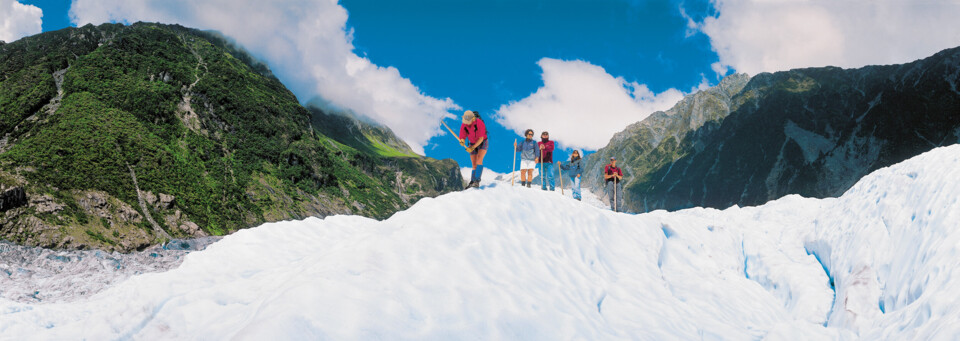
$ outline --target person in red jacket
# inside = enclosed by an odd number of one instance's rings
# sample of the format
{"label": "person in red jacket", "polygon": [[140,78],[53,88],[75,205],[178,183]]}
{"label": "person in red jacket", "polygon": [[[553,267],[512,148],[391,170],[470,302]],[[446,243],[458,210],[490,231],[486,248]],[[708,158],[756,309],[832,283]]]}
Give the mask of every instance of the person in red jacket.
{"label": "person in red jacket", "polygon": [[621,212],[623,204],[622,191],[622,186],[621,181],[623,177],[623,173],[621,169],[616,166],[616,158],[611,156],[609,164],[605,166],[604,173],[604,177],[606,184],[606,189],[608,197],[610,201],[611,209],[616,212]]}
{"label": "person in red jacket", "polygon": [[472,166],[471,180],[464,189],[475,187],[479,187],[481,177],[483,169],[483,160],[487,152],[488,146],[487,130],[483,121],[476,111],[467,110],[462,117],[462,124],[460,128],[459,137],[462,143],[466,140],[466,151],[470,154]]}
{"label": "person in red jacket", "polygon": [[552,155],[555,148],[555,142],[549,140],[549,133],[545,130],[541,135],[541,141],[537,143],[542,157],[538,156],[536,162],[541,164],[542,173],[541,174],[542,190],[546,190],[548,184],[550,191],[555,191],[555,180],[553,174],[554,169],[553,166]]}

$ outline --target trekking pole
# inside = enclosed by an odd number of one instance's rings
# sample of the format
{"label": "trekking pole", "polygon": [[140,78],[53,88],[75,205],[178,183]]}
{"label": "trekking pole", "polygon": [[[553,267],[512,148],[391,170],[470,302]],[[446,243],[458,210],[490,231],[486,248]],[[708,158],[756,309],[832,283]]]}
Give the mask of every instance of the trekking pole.
{"label": "trekking pole", "polygon": [[512,160],[513,164],[511,175],[511,187],[513,187],[514,186],[516,166],[516,148],[517,140],[515,137],[515,141],[514,146],[515,146]]}
{"label": "trekking pole", "polygon": [[563,185],[562,178],[563,178],[562,171],[561,162],[557,162],[560,181],[561,195],[564,195],[563,189]]}

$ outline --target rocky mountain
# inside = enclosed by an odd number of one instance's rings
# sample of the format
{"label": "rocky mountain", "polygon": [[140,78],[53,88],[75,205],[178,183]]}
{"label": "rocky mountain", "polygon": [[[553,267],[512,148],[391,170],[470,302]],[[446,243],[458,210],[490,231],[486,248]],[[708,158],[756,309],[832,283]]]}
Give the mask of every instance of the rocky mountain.
{"label": "rocky mountain", "polygon": [[925,59],[903,65],[871,66],[858,69],[842,69],[834,67],[798,69],[783,72],[759,74],[740,86],[745,76],[730,76],[714,88],[689,96],[668,111],[657,113],[614,136],[609,144],[588,158],[588,185],[598,187],[601,170],[611,155],[617,155],[627,175],[625,186],[625,204],[633,213],[660,209],[672,210],[695,206],[725,208],[734,205],[756,205],[789,194],[798,194],[809,197],[832,197],[840,195],[863,176],[876,169],[891,165],[939,146],[957,143],[960,139],[960,48],[953,48]]}
{"label": "rocky mountain", "polygon": [[63,248],[95,248],[124,251],[138,249],[172,238],[223,234],[265,222],[344,213],[383,218],[412,204],[417,199],[459,189],[462,180],[456,162],[432,160],[407,153],[395,143],[387,144],[391,153],[376,141],[389,141],[389,130],[380,128],[381,140],[345,140],[350,136],[327,136],[341,121],[303,107],[292,93],[272,75],[267,67],[219,34],[170,25],[139,23],[128,26],[117,24],[92,25],[49,32],[0,45],[0,238],[26,245]]}
{"label": "rocky mountain", "polygon": [[637,181],[644,175],[663,167],[680,158],[689,149],[695,147],[683,144],[698,141],[697,137],[688,139],[687,135],[707,134],[718,128],[725,117],[740,106],[741,102],[734,101],[733,97],[740,93],[750,78],[745,74],[734,74],[723,79],[718,85],[685,97],[672,108],[664,112],[655,112],[644,120],[633,124],[613,136],[607,147],[603,148],[585,158],[584,186],[596,189],[602,187],[604,166],[608,163],[610,157],[617,157],[619,167],[624,168],[625,174],[630,174],[627,184]]}

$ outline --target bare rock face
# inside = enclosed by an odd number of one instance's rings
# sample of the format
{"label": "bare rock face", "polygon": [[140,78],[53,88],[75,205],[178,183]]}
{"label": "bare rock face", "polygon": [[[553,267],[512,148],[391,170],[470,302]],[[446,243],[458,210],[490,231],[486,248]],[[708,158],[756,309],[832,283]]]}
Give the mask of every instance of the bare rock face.
{"label": "bare rock face", "polygon": [[196,223],[190,222],[188,221],[179,226],[179,229],[187,233],[192,236],[199,237],[205,236],[205,234],[199,227]]}
{"label": "bare rock face", "polygon": [[174,204],[175,196],[162,193],[155,194],[149,191],[141,191],[141,195],[148,206],[152,207],[158,211],[168,210],[173,208]]}
{"label": "bare rock face", "polygon": [[159,193],[159,209],[169,209],[173,208],[173,204],[175,199],[175,196],[170,195],[162,193]]}
{"label": "bare rock face", "polygon": [[29,206],[34,207],[37,213],[52,213],[57,212],[62,210],[64,206],[56,202],[50,195],[44,195],[39,197],[31,199]]}
{"label": "bare rock face", "polygon": [[117,220],[123,223],[139,223],[142,219],[142,215],[130,205],[118,200],[110,200],[109,195],[101,192],[92,191],[87,193],[78,199],[79,206],[90,215],[109,220]]}
{"label": "bare rock face", "polygon": [[2,212],[15,208],[27,205],[27,197],[25,192],[22,187],[14,187],[0,192],[0,212]]}
{"label": "bare rock face", "polygon": [[[104,211],[107,205],[107,201],[106,196],[101,193],[93,192],[89,192],[82,198],[78,200],[79,205],[85,210],[89,212],[95,212]],[[98,215],[102,217],[107,217],[104,215]]]}
{"label": "bare rock face", "polygon": [[156,207],[158,200],[157,196],[151,192],[147,191],[141,191],[141,194],[144,200],[148,205]]}

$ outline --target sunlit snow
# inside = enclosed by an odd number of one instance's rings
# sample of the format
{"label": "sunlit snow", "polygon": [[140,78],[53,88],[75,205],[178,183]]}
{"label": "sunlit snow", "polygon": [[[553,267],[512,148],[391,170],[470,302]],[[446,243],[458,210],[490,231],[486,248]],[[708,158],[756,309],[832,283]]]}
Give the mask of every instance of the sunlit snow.
{"label": "sunlit snow", "polygon": [[230,235],[204,250],[188,254],[179,269],[135,276],[90,297],[61,303],[26,303],[0,299],[0,339],[290,339],[429,339],[598,340],[621,339],[667,340],[828,339],[957,339],[960,335],[960,232],[957,221],[960,217],[960,145],[938,149],[867,176],[839,199],[812,199],[790,196],[756,207],[720,210],[696,208],[670,213],[663,211],[634,215],[610,212],[597,200],[580,202],[558,194],[495,181],[483,187],[424,200],[382,222],[349,215],[267,224]]}

